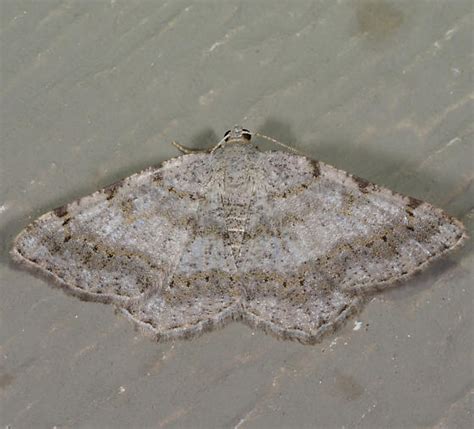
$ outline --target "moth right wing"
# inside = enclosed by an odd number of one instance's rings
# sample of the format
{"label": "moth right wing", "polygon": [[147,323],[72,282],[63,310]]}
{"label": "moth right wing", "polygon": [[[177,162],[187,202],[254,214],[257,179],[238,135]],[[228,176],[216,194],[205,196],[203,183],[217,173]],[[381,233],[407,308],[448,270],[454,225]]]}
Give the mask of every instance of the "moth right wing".
{"label": "moth right wing", "polygon": [[410,275],[438,256],[458,246],[466,236],[461,223],[433,206],[369,183],[328,165],[299,156],[285,154],[263,153],[261,169],[267,174],[259,179],[259,196],[247,229],[241,268],[247,290],[247,299],[244,303],[244,318],[252,325],[261,327],[281,337],[293,338],[305,343],[315,343],[326,333],[334,329],[361,306],[365,293],[381,288]]}

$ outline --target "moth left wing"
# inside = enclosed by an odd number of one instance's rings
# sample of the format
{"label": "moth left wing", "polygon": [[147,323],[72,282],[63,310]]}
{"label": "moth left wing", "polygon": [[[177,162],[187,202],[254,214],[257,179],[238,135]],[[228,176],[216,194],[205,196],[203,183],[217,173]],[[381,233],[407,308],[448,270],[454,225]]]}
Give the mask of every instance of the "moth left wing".
{"label": "moth left wing", "polygon": [[[14,258],[53,280],[67,291],[84,299],[121,304],[134,300],[144,299],[168,282],[186,244],[192,236],[196,210],[200,203],[203,188],[209,179],[206,175],[208,158],[204,155],[187,155],[167,162],[160,168],[152,168],[131,176],[102,190],[58,208],[42,216],[22,231],[16,239],[12,252]],[[196,175],[195,180],[187,180],[182,173],[189,169]]]}
{"label": "moth left wing", "polygon": [[225,219],[215,214],[221,212],[221,200],[218,193],[209,191],[201,201],[195,216],[196,219],[192,236],[183,247],[179,260],[176,264],[168,282],[153,295],[141,302],[131,303],[121,311],[144,332],[157,340],[194,337],[215,327],[222,326],[233,318],[240,318],[243,286],[239,283],[231,250],[226,244],[224,239],[226,228]]}

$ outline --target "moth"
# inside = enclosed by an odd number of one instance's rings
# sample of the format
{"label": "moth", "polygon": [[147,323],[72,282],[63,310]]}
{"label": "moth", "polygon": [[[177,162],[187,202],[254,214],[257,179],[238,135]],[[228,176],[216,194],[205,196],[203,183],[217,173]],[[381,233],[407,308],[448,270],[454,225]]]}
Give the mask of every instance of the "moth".
{"label": "moth", "polygon": [[251,143],[255,133],[235,125],[211,151],[193,152],[177,144],[185,154],[165,162],[158,168],[149,168],[94,193],[46,213],[21,232],[15,240],[12,255],[14,259],[40,272],[70,293],[82,299],[113,304],[144,331],[158,340],[192,337],[233,320],[239,320],[282,338],[313,344],[342,324],[352,314],[360,309],[369,294],[407,278],[444,254],[458,247],[467,236],[461,223],[441,210],[417,199],[399,194],[321,162],[283,151],[260,151]]}

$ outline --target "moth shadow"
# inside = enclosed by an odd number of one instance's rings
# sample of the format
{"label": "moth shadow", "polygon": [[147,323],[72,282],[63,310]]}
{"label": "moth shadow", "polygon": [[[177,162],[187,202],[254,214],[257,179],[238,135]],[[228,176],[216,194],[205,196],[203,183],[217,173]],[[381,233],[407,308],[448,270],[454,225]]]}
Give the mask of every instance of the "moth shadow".
{"label": "moth shadow", "polygon": [[[288,123],[284,121],[280,120],[276,118],[268,118],[263,124],[262,126],[257,129],[258,133],[266,135],[276,139],[284,144],[294,148],[294,149],[299,150],[300,146],[297,136],[292,130],[292,126]],[[273,150],[277,149],[281,150],[283,148],[270,145]],[[271,143],[267,143],[266,144],[264,140],[265,147]],[[259,143],[260,146],[260,140]]]}
{"label": "moth shadow", "polygon": [[212,128],[208,127],[200,131],[191,137],[189,144],[187,142],[186,145],[193,149],[200,150],[208,150],[214,147],[219,141],[223,137],[224,133],[220,137]]}

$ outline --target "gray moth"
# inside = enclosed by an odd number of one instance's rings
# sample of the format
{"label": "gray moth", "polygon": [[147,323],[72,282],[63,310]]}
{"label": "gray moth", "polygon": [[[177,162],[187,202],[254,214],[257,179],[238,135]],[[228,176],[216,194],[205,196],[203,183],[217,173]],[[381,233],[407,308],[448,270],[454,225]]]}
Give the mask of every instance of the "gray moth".
{"label": "gray moth", "polygon": [[425,202],[393,192],[321,162],[283,151],[260,152],[251,142],[252,133],[236,125],[210,152],[189,153],[165,162],[158,168],[150,168],[94,193],[46,213],[21,232],[16,239],[11,253],[14,259],[43,274],[70,293],[82,299],[113,304],[144,331],[158,340],[192,337],[233,320],[241,320],[284,339],[296,340],[306,344],[316,343],[326,334],[333,331],[363,306],[368,295],[406,278],[425,267],[428,263],[459,246],[466,237],[463,225],[451,216]]}

